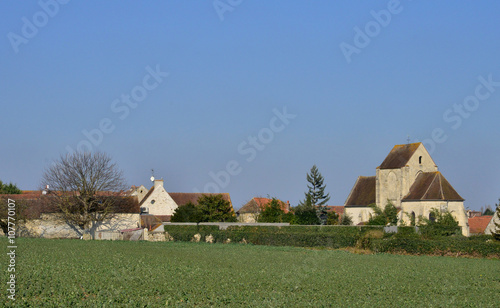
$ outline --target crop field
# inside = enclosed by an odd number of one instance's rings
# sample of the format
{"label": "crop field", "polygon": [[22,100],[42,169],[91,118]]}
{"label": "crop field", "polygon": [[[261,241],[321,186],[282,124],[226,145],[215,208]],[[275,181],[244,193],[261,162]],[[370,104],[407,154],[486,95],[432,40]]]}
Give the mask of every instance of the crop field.
{"label": "crop field", "polygon": [[[301,248],[260,246],[237,244],[208,244],[204,243],[55,240],[19,238],[16,261],[17,294],[15,302],[7,298],[6,288],[2,286],[0,306],[41,307],[147,307],[181,306],[192,307],[221,306],[259,306],[278,307],[310,306],[383,307],[498,307],[500,302],[500,260],[421,256],[408,256],[384,254],[360,255],[338,250],[317,250]],[[6,254],[7,241],[2,237],[0,244],[3,248],[0,260],[2,267],[2,284],[8,281],[6,266],[9,261]]]}

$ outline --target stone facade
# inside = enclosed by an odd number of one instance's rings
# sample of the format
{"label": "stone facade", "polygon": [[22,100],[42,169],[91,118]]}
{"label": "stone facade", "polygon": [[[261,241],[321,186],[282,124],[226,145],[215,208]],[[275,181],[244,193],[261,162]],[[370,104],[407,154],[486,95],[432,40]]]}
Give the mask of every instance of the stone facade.
{"label": "stone facade", "polygon": [[[18,225],[19,236],[49,238],[81,238],[86,232],[86,231],[76,226],[72,226],[66,222],[61,214],[57,213],[51,214],[42,214],[40,219],[29,220]],[[116,214],[110,219],[96,224],[91,230],[91,232],[114,232],[125,229],[136,228],[140,225],[140,214]]]}
{"label": "stone facade", "polygon": [[496,230],[496,226],[495,223],[500,224],[500,219],[498,219],[497,212],[495,212],[492,218],[485,229],[485,234],[490,234],[490,235]]}
{"label": "stone facade", "polygon": [[462,228],[462,233],[467,236],[469,235],[468,221],[464,206],[464,200],[453,188],[439,171],[436,165],[422,143],[396,145],[378,168],[376,170],[376,177],[359,177],[345,202],[345,213],[352,217],[353,224],[360,224],[369,220],[373,213],[373,209],[369,206],[374,205],[382,209],[390,202],[399,209],[399,224],[409,224],[413,217],[418,224],[419,217],[429,218],[431,210],[438,209],[443,212],[449,211],[459,223]]}
{"label": "stone facade", "polygon": [[163,180],[154,180],[154,185],[142,199],[138,199],[142,201],[140,201],[141,212],[150,214],[151,215],[173,215],[174,211],[178,206],[177,204],[167,192],[163,185]]}

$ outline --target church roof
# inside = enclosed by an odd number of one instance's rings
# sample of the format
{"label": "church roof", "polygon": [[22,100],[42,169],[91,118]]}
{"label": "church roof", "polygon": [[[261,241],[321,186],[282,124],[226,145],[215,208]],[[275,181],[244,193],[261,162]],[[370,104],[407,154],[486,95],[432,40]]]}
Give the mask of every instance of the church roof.
{"label": "church roof", "polygon": [[455,190],[439,171],[435,172],[428,172],[419,174],[410,189],[409,193],[404,197],[402,201],[427,200],[459,201],[465,201]]}
{"label": "church roof", "polygon": [[346,201],[345,206],[350,207],[362,206],[364,207],[376,202],[376,177],[374,176],[367,177],[359,176],[351,192]]}
{"label": "church roof", "polygon": [[379,169],[395,169],[400,168],[406,166],[409,160],[417,149],[422,143],[413,143],[411,144],[395,145],[391,151],[379,167]]}

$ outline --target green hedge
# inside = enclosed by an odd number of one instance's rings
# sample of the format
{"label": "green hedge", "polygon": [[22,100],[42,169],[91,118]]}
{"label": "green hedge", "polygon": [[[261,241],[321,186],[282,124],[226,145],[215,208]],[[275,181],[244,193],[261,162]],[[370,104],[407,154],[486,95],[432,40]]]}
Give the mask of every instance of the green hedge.
{"label": "green hedge", "polygon": [[383,234],[383,226],[299,226],[295,225],[279,227],[275,226],[230,226],[225,230],[219,230],[218,225],[165,225],[165,231],[176,241],[191,241],[195,234],[200,234],[203,242],[207,236],[212,235],[215,243],[225,243],[230,239],[233,243],[243,242],[260,245],[310,247],[322,247],[335,248],[356,247],[379,252],[440,255],[453,254],[500,258],[500,243],[493,240],[491,236],[486,235],[466,237],[459,235],[443,237],[434,237],[430,239],[416,233],[414,227],[398,227],[398,233],[391,233]]}
{"label": "green hedge", "polygon": [[383,232],[383,227],[361,226],[352,227],[336,226],[286,226],[282,227],[272,226],[231,226],[224,230],[219,230],[218,226],[192,225],[165,225],[165,231],[176,241],[191,241],[195,234],[200,234],[203,241],[208,234],[213,236],[215,242],[220,243],[225,242],[229,239],[233,242],[244,242],[260,245],[287,246],[312,247],[323,247],[338,248],[354,246],[361,237],[367,232],[373,230],[379,230]]}
{"label": "green hedge", "polygon": [[469,238],[460,236],[456,237],[445,237],[430,239],[425,239],[418,237],[396,237],[381,239],[372,239],[369,244],[368,248],[375,252],[400,252],[412,254],[434,254],[443,255],[452,254],[465,255],[500,258],[500,243],[492,240],[491,237],[473,237]]}

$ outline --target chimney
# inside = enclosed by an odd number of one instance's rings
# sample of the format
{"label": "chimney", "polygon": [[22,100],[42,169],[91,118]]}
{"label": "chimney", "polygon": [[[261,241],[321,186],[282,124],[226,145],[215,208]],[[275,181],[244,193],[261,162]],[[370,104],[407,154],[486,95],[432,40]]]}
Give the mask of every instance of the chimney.
{"label": "chimney", "polygon": [[154,182],[154,188],[156,189],[160,187],[163,187],[163,179],[155,179]]}

